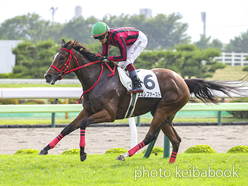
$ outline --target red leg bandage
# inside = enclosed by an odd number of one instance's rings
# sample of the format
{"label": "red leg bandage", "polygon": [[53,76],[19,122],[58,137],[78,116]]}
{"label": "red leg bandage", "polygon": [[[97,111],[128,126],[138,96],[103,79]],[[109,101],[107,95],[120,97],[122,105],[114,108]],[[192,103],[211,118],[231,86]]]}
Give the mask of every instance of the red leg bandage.
{"label": "red leg bandage", "polygon": [[169,163],[174,163],[176,159],[177,153],[177,152],[172,151],[171,157],[170,158]]}
{"label": "red leg bandage", "polygon": [[81,128],[80,133],[80,145],[79,143],[80,147],[84,148],[86,144],[85,141],[85,130],[82,130]]}
{"label": "red leg bandage", "polygon": [[61,135],[60,133],[54,140],[49,143],[50,148],[54,148],[57,144],[63,137],[62,133]]}
{"label": "red leg bandage", "polygon": [[132,156],[139,150],[145,146],[144,142],[143,141],[128,151],[130,158]]}

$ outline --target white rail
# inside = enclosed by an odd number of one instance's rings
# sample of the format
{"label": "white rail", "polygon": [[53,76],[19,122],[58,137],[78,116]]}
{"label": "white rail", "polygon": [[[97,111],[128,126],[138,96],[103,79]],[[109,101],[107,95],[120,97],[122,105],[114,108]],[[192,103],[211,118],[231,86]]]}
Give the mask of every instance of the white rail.
{"label": "white rail", "polygon": [[[71,98],[79,98],[83,92],[81,88],[76,88],[72,87],[74,88],[4,88],[0,89],[0,98],[17,99],[33,99],[52,98],[64,98],[62,99]],[[129,118],[129,123],[131,135],[131,148],[135,145],[137,144],[137,131],[134,118]],[[248,93],[248,87],[244,87],[244,92],[246,92],[243,97],[247,97]],[[226,97],[226,95],[219,93],[218,96],[221,97]],[[240,95],[234,94],[230,94],[234,97],[240,97]],[[79,111],[81,109],[81,105],[80,107]]]}
{"label": "white rail", "polygon": [[228,53],[222,52],[221,56],[219,57],[215,57],[214,60],[216,60],[224,64],[230,65],[233,66],[243,66],[248,65],[248,60],[245,59],[248,57],[248,53],[237,53],[231,52],[233,53]]}
{"label": "white rail", "polygon": [[[14,79],[0,78],[0,84],[47,84],[45,79]],[[79,80],[77,79],[63,79],[63,81],[57,81],[56,84],[80,84]]]}
{"label": "white rail", "polygon": [[[82,88],[51,88],[45,88],[42,87],[38,88],[4,88],[0,89],[0,98],[7,99],[32,99],[53,98],[58,98],[62,99],[73,98],[80,98],[81,94],[83,93]],[[137,144],[137,140],[138,136],[135,122],[134,118],[129,118],[129,124],[131,135],[131,148],[135,146]],[[80,104],[80,111],[82,106]],[[14,106],[16,105],[12,105],[10,106]],[[41,106],[40,104],[39,107]]]}

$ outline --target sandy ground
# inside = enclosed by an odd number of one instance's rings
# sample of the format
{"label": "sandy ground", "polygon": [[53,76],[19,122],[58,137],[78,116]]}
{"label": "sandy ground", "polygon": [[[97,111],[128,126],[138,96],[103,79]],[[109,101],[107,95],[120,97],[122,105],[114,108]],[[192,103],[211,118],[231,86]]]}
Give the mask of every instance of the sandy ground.
{"label": "sandy ground", "polygon": [[[242,145],[248,146],[248,125],[239,126],[175,126],[176,130],[182,139],[182,142],[179,149],[179,153],[183,152],[188,148],[195,145],[204,144],[209,145],[219,153],[224,153],[233,146]],[[63,128],[14,128],[12,129],[8,128],[0,128],[0,154],[13,154],[18,150],[24,148],[24,149],[31,148],[39,150],[43,149],[44,147],[60,133]],[[89,154],[103,154],[109,149],[119,147],[129,149],[131,145],[130,127],[88,127],[86,130],[86,152]],[[72,133],[61,140],[55,148],[50,150],[48,154],[59,154],[68,149],[75,148],[79,148],[79,130],[77,130]],[[141,142],[148,130],[148,127],[137,127],[138,135],[138,142]],[[161,132],[155,146],[159,146],[163,147],[163,139],[164,141],[163,133]]]}

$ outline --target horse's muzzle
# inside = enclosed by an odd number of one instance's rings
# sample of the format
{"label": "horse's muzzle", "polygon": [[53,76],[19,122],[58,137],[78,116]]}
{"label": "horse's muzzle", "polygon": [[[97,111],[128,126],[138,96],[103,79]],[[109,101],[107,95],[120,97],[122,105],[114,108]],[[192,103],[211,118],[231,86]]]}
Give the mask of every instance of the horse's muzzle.
{"label": "horse's muzzle", "polygon": [[61,74],[60,76],[60,74],[54,75],[49,74],[45,74],[44,77],[46,79],[46,83],[48,83],[52,85],[54,85],[57,80],[60,79]]}

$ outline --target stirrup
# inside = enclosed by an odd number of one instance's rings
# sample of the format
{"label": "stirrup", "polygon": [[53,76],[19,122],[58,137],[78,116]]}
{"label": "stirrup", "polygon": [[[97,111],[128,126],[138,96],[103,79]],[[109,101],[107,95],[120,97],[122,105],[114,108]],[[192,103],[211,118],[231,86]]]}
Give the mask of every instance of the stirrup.
{"label": "stirrup", "polygon": [[141,90],[129,90],[129,92],[136,93],[143,93],[143,92],[142,88]]}
{"label": "stirrup", "polygon": [[142,87],[138,88],[135,88],[131,90],[129,90],[129,92],[136,93],[142,93],[143,91]]}

